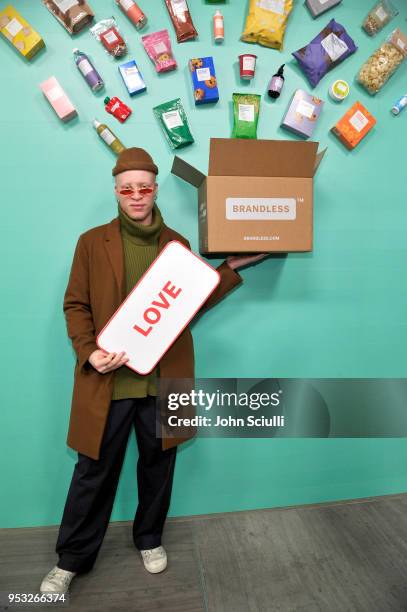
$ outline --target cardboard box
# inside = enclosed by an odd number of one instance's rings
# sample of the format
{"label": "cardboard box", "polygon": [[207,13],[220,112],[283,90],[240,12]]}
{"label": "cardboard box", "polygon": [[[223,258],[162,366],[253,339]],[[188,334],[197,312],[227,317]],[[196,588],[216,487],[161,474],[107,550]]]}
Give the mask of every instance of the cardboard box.
{"label": "cardboard box", "polygon": [[315,18],[324,13],[328,10],[340,4],[342,0],[306,0],[306,4],[312,16]]}
{"label": "cardboard box", "polygon": [[360,102],[356,102],[345,114],[331,130],[346,147],[351,150],[355,148],[360,142],[374,126],[376,124],[376,120],[371,114]]}
{"label": "cardboard box", "polygon": [[131,60],[127,62],[122,64],[118,68],[125,85],[128,91],[131,96],[146,91],[146,85],[140,72],[138,68],[137,64],[135,60]]}
{"label": "cardboard box", "polygon": [[65,122],[70,120],[77,116],[77,111],[60,85],[57,79],[53,76],[46,81],[40,84],[40,88],[60,119]]}
{"label": "cardboard box", "polygon": [[202,58],[194,58],[189,61],[189,66],[193,83],[195,105],[200,105],[210,103],[216,103],[219,99],[219,94],[213,59],[212,57],[204,57]]}
{"label": "cardboard box", "polygon": [[281,126],[297,134],[306,138],[311,137],[316,126],[323,107],[324,102],[320,99],[298,88],[294,94],[292,99],[281,124]]}
{"label": "cardboard box", "polygon": [[172,173],[198,188],[199,218],[199,246],[201,254],[267,252],[304,252],[313,250],[313,177],[325,152],[317,153],[318,143],[314,142],[232,139],[211,138],[210,145],[209,172],[207,176],[176,155],[174,159]]}
{"label": "cardboard box", "polygon": [[19,13],[13,6],[9,5],[4,10],[0,11],[0,31],[3,36],[13,44],[13,45],[28,61],[41,49],[46,46],[42,38]]}

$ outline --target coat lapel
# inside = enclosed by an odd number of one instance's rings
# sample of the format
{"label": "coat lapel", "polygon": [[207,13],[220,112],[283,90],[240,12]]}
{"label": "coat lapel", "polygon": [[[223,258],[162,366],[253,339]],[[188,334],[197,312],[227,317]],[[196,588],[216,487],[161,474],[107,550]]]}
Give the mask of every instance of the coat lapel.
{"label": "coat lapel", "polygon": [[[122,300],[126,297],[125,293],[124,272],[124,263],[122,239],[120,229],[120,220],[118,216],[106,226],[105,238],[104,242],[113,271],[114,275]],[[171,241],[172,237],[168,227],[164,224],[163,228],[159,236],[158,243],[158,252],[161,252],[166,244]]]}

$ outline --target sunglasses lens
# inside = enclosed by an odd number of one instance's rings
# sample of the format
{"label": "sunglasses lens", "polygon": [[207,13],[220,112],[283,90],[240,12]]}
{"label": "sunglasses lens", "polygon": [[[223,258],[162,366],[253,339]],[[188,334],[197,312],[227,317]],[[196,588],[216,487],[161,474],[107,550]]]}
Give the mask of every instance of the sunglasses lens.
{"label": "sunglasses lens", "polygon": [[129,189],[123,189],[118,192],[122,195],[131,195],[133,192],[133,190]]}
{"label": "sunglasses lens", "polygon": [[145,188],[141,188],[139,189],[139,193],[140,195],[144,195],[151,194],[153,190],[152,188],[146,187]]}

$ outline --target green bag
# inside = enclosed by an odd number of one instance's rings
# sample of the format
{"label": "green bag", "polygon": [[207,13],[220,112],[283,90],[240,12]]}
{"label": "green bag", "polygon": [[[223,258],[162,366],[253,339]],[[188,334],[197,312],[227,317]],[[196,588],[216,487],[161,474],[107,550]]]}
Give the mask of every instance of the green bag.
{"label": "green bag", "polygon": [[257,139],[257,129],[260,107],[260,102],[261,96],[256,94],[247,94],[233,93],[233,100],[234,122],[233,128],[232,138],[238,138]]}
{"label": "green bag", "polygon": [[190,131],[186,114],[180,99],[178,98],[152,108],[155,116],[159,122],[167,140],[172,149],[175,149],[183,147],[193,143],[194,141],[193,137]]}

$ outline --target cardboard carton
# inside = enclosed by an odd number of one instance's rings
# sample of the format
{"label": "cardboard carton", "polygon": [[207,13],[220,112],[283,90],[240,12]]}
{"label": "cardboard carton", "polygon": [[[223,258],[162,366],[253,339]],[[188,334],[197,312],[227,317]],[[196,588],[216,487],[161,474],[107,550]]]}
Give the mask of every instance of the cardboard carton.
{"label": "cardboard carton", "polygon": [[376,124],[376,120],[366,108],[357,100],[352,106],[330,131],[350,150],[354,149]]}
{"label": "cardboard carton", "polygon": [[53,76],[40,84],[40,88],[54,110],[58,116],[63,122],[67,122],[77,116],[77,111],[64,91],[56,78]]}
{"label": "cardboard carton", "polygon": [[207,176],[176,155],[174,159],[172,173],[198,188],[199,218],[199,246],[201,254],[267,252],[304,252],[313,250],[313,178],[326,149],[318,154],[318,142],[229,139],[211,138],[210,145],[209,172]]}
{"label": "cardboard carton", "polygon": [[0,12],[0,32],[27,60],[31,60],[36,55],[39,50],[46,46],[42,38],[30,25],[13,6],[9,5]]}

